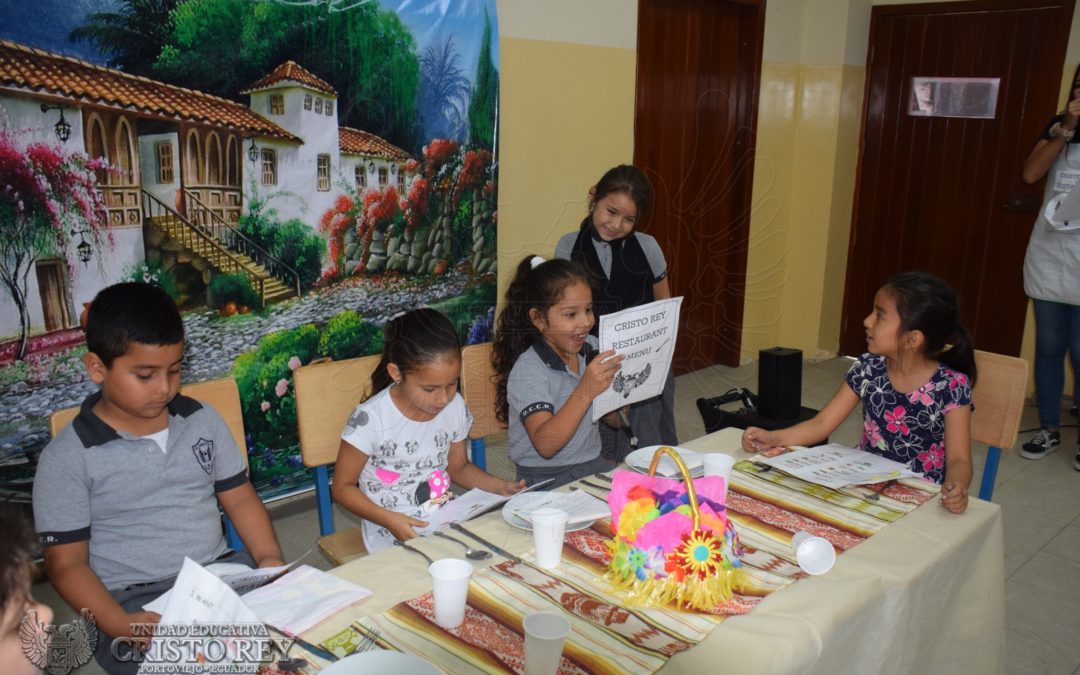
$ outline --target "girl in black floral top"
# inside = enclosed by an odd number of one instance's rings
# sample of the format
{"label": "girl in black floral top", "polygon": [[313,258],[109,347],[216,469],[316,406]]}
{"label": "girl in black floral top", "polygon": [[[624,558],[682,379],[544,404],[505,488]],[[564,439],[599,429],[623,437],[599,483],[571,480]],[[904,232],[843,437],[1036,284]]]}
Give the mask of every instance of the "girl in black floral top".
{"label": "girl in black floral top", "polygon": [[814,418],[790,428],[772,432],[752,427],[743,432],[743,447],[751,453],[776,446],[805,445],[819,442],[833,432],[861,400],[864,412],[864,426],[859,448],[906,464],[930,480],[943,485],[941,503],[949,510],[958,514],[966,509],[972,470],[970,443],[971,390],[977,375],[970,333],[959,323],[955,292],[939,278],[923,272],[908,272],[896,275],[876,293],[873,311],[864,321],[868,350],[853,364],[836,394]]}

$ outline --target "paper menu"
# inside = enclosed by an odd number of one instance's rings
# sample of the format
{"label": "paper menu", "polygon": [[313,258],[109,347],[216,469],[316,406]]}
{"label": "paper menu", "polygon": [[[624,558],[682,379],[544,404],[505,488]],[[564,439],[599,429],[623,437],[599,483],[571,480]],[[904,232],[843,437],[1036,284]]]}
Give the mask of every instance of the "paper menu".
{"label": "paper menu", "polygon": [[862,450],[836,444],[829,444],[810,448],[802,448],[772,457],[760,457],[756,462],[771,466],[801,479],[835,489],[851,485],[874,483],[888,480],[922,476],[904,464]]}
{"label": "paper menu", "polygon": [[[465,521],[477,516],[506,501],[512,497],[497,494],[474,488],[468,492],[451,500],[434,513],[420,518],[428,522],[428,526],[412,528],[418,535],[427,536],[436,531],[443,529],[452,523]],[[548,479],[537,483],[516,494],[520,495],[551,483],[554,479]]]}
{"label": "paper menu", "polygon": [[[229,586],[239,595],[246,593],[269,582],[274,578],[285,573],[292,565],[253,569],[240,563],[214,563],[200,567],[214,575]],[[173,589],[170,589],[150,602],[144,605],[143,609],[163,614]]]}
{"label": "paper menu", "polygon": [[523,521],[530,522],[532,512],[541,508],[556,508],[567,512],[569,516],[568,526],[587,522],[591,522],[611,516],[610,506],[604,501],[593,496],[582,490],[569,492],[535,492],[515,496],[508,501],[503,510]]}
{"label": "paper menu", "polygon": [[293,635],[299,634],[340,610],[371,595],[370,590],[306,565],[302,565],[273,582],[243,595],[243,601],[260,620]]}

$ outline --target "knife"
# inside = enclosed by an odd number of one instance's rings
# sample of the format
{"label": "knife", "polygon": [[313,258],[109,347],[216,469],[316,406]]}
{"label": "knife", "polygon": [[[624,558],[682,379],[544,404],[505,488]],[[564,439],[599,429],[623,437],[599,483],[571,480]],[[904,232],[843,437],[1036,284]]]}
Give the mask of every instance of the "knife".
{"label": "knife", "polygon": [[471,538],[492,551],[497,554],[512,561],[519,563],[523,562],[521,558],[486,540],[473,533],[458,523],[450,523],[449,527]]}

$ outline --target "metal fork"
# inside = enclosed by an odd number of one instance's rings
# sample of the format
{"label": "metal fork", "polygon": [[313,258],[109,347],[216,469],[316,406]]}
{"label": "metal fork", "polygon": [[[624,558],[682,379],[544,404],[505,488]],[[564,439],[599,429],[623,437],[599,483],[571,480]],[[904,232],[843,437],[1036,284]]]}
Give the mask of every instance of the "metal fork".
{"label": "metal fork", "polygon": [[379,648],[378,643],[380,636],[380,632],[377,628],[353,627],[362,636],[362,640],[347,655],[372,651]]}

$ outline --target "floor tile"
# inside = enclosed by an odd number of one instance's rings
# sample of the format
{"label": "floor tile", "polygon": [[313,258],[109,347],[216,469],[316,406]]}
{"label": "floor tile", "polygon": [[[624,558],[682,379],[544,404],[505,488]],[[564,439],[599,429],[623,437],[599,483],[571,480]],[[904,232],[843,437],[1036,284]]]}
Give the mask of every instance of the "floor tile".
{"label": "floor tile", "polygon": [[1063,599],[1056,593],[1047,593],[1010,581],[1006,581],[1006,629],[1031,637],[1038,638],[1065,651],[1073,657],[1080,657],[1080,643],[1076,639],[1077,626],[1080,626],[1080,604]]}
{"label": "floor tile", "polygon": [[1080,668],[1080,658],[1061,649],[1040,638],[1030,636],[1011,630],[1006,630],[1006,667],[1005,672],[1009,675],[1067,675],[1074,672],[1075,668]]}
{"label": "floor tile", "polygon": [[[1073,524],[1069,525],[1060,532],[1044,546],[1043,551],[1057,555],[1066,558],[1075,562],[1080,563],[1080,523],[1074,520]],[[1075,577],[1071,583],[1077,584],[1078,582]]]}
{"label": "floor tile", "polygon": [[1075,561],[1053,553],[1047,552],[1044,548],[1031,557],[1022,567],[1009,577],[1009,584],[1018,584],[1051,594],[1063,600],[1072,602],[1080,607],[1080,584],[1075,580],[1080,579],[1080,561]]}

